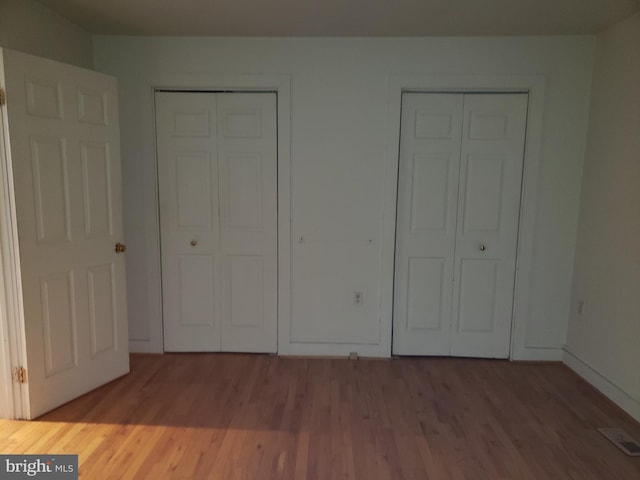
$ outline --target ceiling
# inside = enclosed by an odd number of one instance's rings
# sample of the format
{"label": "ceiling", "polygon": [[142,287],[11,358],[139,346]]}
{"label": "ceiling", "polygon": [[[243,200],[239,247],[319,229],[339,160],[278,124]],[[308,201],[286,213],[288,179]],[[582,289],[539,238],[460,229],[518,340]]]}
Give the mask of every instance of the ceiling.
{"label": "ceiling", "polygon": [[107,0],[38,0],[73,22],[96,34],[203,36],[441,36],[587,34],[596,33],[640,10],[640,0]]}

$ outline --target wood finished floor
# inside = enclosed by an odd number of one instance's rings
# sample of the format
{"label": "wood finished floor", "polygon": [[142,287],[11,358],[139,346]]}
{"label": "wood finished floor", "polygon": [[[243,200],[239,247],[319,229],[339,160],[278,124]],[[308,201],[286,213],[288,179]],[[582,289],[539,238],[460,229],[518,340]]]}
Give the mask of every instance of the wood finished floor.
{"label": "wood finished floor", "polygon": [[0,453],[79,453],[80,477],[87,479],[315,479],[322,480],[345,479],[456,479],[524,479],[621,480],[640,479],[640,459],[625,456],[594,429],[600,426],[620,426],[640,440],[640,426],[561,364],[522,364],[488,360],[417,358],[383,360],[307,359],[254,355],[174,354],[162,356],[132,356],[130,374],[32,422],[0,421]]}

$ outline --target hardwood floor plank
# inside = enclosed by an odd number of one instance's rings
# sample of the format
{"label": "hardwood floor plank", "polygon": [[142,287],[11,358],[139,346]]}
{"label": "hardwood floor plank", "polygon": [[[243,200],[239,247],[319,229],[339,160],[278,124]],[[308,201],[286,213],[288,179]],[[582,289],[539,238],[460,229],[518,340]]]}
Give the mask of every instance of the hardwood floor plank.
{"label": "hardwood floor plank", "polygon": [[0,453],[78,453],[81,479],[138,479],[355,480],[435,480],[640,479],[640,458],[627,457],[595,430],[601,426],[619,426],[640,440],[640,426],[562,364],[523,364],[489,360],[430,358],[395,358],[390,360],[299,358],[230,354],[169,354],[162,356],[131,356],[132,373],[80,398],[32,422],[0,421]]}

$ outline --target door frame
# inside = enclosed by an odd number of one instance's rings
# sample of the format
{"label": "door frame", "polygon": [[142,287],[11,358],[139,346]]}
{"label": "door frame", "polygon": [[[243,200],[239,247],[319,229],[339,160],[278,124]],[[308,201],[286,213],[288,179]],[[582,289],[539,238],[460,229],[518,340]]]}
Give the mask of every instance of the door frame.
{"label": "door frame", "polygon": [[535,75],[484,75],[400,74],[390,76],[389,86],[383,215],[382,236],[382,251],[380,285],[381,343],[385,356],[392,356],[396,220],[402,94],[406,92],[423,93],[528,93],[527,127],[525,138],[519,223],[518,228],[512,322],[509,360],[539,360],[548,359],[548,351],[526,345],[526,330],[529,311],[529,295],[534,257],[534,240],[538,179],[540,174],[546,77]]}
{"label": "door frame", "polygon": [[277,322],[277,354],[287,356],[290,352],[290,289],[291,267],[290,253],[291,237],[291,207],[290,108],[291,80],[289,75],[245,74],[157,74],[149,77],[149,82],[143,89],[140,96],[143,122],[145,120],[143,136],[150,141],[144,142],[144,158],[153,159],[153,163],[147,165],[149,175],[145,175],[145,197],[151,204],[145,206],[145,212],[154,212],[147,220],[146,230],[154,233],[146,238],[149,318],[156,318],[160,320],[149,325],[149,339],[141,341],[130,340],[130,351],[160,353],[164,352],[163,317],[162,298],[158,176],[156,140],[156,116],[154,100],[156,91],[211,92],[263,92],[276,93],[277,137],[277,218],[278,227],[277,254],[278,275]]}

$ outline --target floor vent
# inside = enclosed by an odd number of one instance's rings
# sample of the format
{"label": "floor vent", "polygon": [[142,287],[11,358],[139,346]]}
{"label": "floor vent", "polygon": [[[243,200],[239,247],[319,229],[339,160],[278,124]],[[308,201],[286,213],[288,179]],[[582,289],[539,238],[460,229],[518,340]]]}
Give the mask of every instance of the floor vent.
{"label": "floor vent", "polygon": [[619,428],[598,428],[598,431],[625,453],[630,456],[636,456],[640,457],[640,443],[623,430]]}

